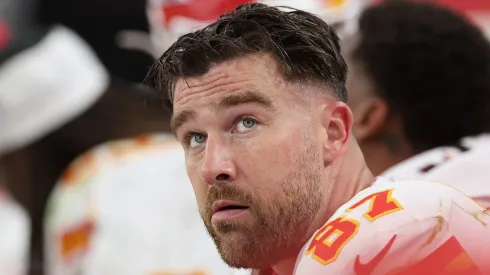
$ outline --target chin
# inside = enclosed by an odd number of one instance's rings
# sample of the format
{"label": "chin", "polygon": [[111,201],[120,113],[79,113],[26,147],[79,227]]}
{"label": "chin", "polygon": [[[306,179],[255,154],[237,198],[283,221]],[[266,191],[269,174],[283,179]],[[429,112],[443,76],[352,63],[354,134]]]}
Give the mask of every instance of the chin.
{"label": "chin", "polygon": [[261,269],[269,266],[271,265],[262,264],[259,262],[242,257],[229,258],[222,255],[223,260],[229,267],[237,269]]}
{"label": "chin", "polygon": [[260,268],[264,259],[260,256],[256,244],[256,240],[251,240],[252,236],[248,235],[243,232],[237,231],[231,231],[224,233],[217,233],[219,240],[215,240],[218,250],[225,263],[234,268]]}

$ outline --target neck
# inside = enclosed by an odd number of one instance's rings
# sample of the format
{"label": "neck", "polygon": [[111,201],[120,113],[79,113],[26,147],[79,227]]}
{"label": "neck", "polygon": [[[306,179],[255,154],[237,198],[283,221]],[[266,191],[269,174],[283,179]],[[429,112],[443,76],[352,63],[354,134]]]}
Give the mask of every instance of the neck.
{"label": "neck", "polygon": [[267,271],[265,272],[261,271],[260,275],[270,275],[274,274],[273,271],[276,274],[281,275],[292,275],[294,270],[295,265],[298,257],[299,251],[298,252],[294,257],[291,257],[283,260],[272,266],[272,270],[271,271]]}
{"label": "neck", "polygon": [[337,168],[331,169],[333,171],[339,171],[335,174],[331,173],[329,176],[332,188],[332,192],[328,198],[328,205],[326,209],[326,215],[329,219],[335,212],[339,208],[350,200],[358,193],[362,190],[367,188],[373,184],[375,180],[373,174],[367,166],[361,151],[357,143],[353,140],[349,147],[348,151],[339,163]]}
{"label": "neck", "polygon": [[[361,150],[353,138],[346,153],[337,161],[328,167],[325,184],[325,188],[329,189],[322,207],[323,211],[319,211],[310,231],[311,235],[324,225],[335,212],[339,208],[353,198],[360,191],[370,186],[374,183],[374,176],[368,168],[365,162]],[[301,252],[301,249],[294,252],[291,257],[284,259],[271,267],[277,275],[289,275],[293,274],[294,269],[298,256]],[[271,270],[260,270],[259,275],[268,275],[272,274]]]}

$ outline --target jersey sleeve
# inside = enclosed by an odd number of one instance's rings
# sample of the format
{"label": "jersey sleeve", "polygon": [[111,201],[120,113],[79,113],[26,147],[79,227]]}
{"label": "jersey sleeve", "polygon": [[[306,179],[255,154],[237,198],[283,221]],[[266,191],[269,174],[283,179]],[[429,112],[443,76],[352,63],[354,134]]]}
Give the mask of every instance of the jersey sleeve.
{"label": "jersey sleeve", "polygon": [[449,199],[441,202],[440,209],[435,201],[430,209],[418,208],[418,211],[434,212],[427,215],[416,216],[410,203],[416,203],[415,199],[408,203],[401,200],[399,206],[404,208],[376,220],[365,216],[353,215],[344,209],[342,214],[337,215],[321,228],[305,246],[299,256],[295,270],[295,275],[310,275],[337,274],[368,275],[441,274],[446,275],[467,274],[471,275],[490,274],[490,268],[487,257],[490,253],[490,218],[488,212],[463,195],[457,195]]}

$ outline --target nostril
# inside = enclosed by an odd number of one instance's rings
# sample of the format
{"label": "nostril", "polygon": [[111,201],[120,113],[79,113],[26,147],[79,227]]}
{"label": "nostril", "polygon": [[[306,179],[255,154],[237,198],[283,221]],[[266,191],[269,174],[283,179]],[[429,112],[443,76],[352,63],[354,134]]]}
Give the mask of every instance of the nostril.
{"label": "nostril", "polygon": [[221,181],[225,181],[229,179],[229,175],[225,174],[219,174],[216,178],[216,180]]}

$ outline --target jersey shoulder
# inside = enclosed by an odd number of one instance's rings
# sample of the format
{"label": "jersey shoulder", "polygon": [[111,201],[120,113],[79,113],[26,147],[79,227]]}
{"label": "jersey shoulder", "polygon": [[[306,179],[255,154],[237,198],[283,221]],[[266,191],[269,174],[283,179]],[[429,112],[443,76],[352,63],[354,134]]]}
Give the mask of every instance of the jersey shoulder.
{"label": "jersey shoulder", "polygon": [[[378,227],[387,228],[408,222],[435,217],[449,218],[450,210],[455,204],[462,208],[479,210],[483,209],[479,205],[461,191],[447,184],[435,181],[417,180],[399,180],[392,178],[378,178],[372,186],[361,191],[349,201],[337,210],[336,214],[346,212],[351,218],[359,218],[363,222]],[[378,223],[371,223],[376,220]]]}
{"label": "jersey shoulder", "polygon": [[381,174],[385,177],[394,176],[399,178],[423,180],[433,180],[442,182],[446,182],[462,191],[481,205],[490,210],[490,190],[487,186],[487,180],[490,176],[490,171],[487,164],[490,159],[490,134],[485,134],[477,136],[464,138],[459,142],[459,146],[447,146],[434,148],[416,155],[395,165]]}
{"label": "jersey shoulder", "polygon": [[372,186],[358,193],[355,197],[339,208],[326,224],[318,230],[304,247],[298,259],[296,274],[317,274],[323,272],[354,274],[354,264],[359,256],[369,259],[373,257],[372,253],[381,251],[386,247],[390,247],[394,239],[398,235],[393,250],[404,251],[412,244],[424,247],[424,242],[430,238],[434,228],[444,227],[446,233],[437,235],[437,241],[433,242],[435,246],[427,247],[427,254],[436,246],[445,242],[452,234],[450,228],[452,224],[470,224],[476,226],[481,226],[472,216],[464,213],[485,213],[485,210],[459,191],[442,183],[426,181],[398,181],[390,179],[378,178]]}
{"label": "jersey shoulder", "polygon": [[490,169],[488,169],[488,164],[490,160],[490,144],[486,144],[486,146],[480,146],[477,148],[473,148],[435,167],[426,173],[422,175],[421,179],[430,179],[448,183],[462,191],[481,205],[490,210],[490,188],[488,188],[488,180],[490,177]]}

